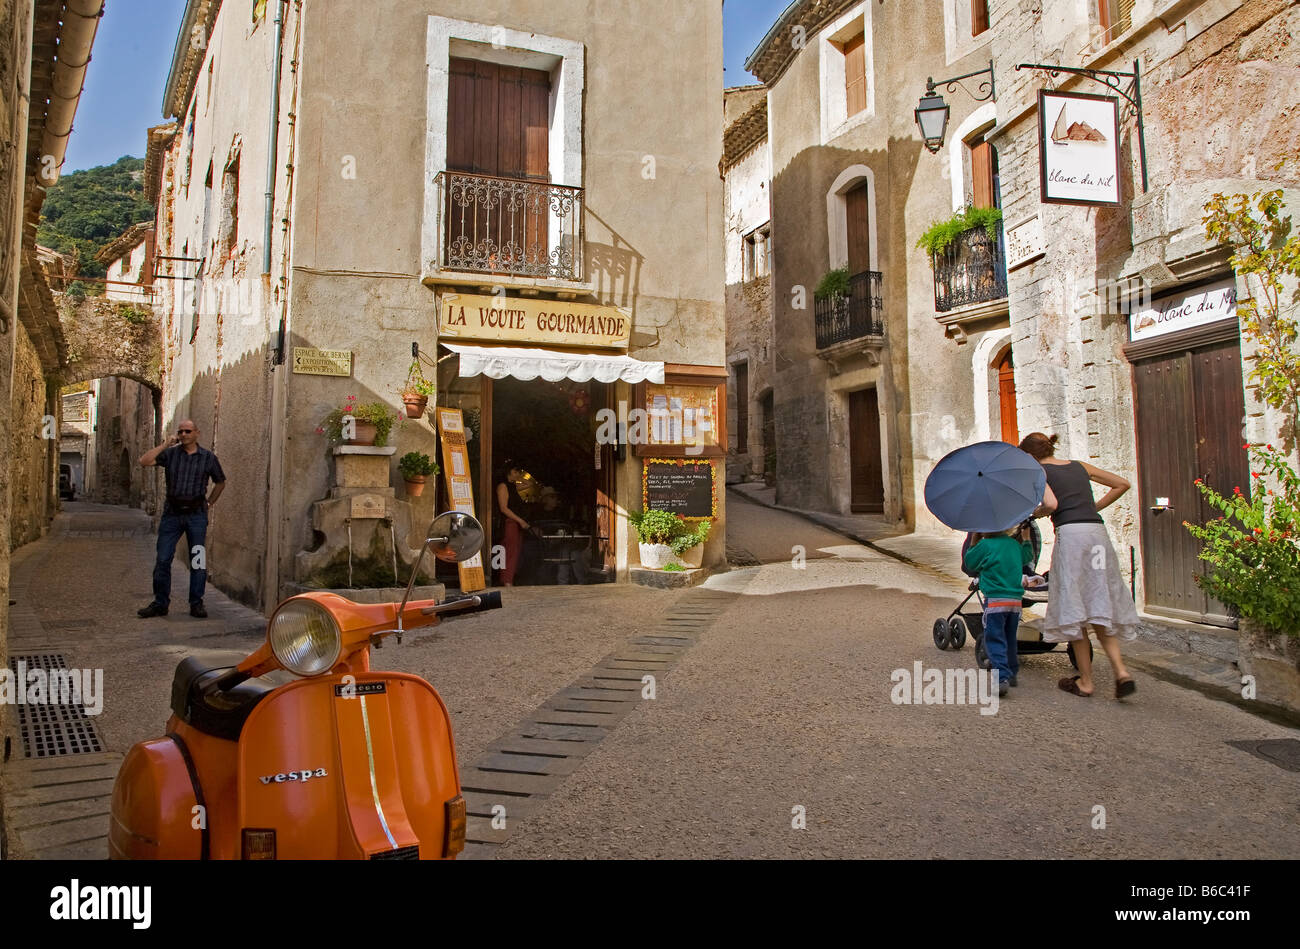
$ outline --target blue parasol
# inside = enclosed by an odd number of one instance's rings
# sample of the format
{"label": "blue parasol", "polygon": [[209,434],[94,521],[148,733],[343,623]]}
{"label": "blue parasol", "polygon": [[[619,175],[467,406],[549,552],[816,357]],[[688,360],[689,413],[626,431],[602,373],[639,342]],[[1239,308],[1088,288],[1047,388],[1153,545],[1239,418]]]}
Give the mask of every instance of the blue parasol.
{"label": "blue parasol", "polygon": [[941,459],[927,479],[924,492],[926,505],[933,515],[948,527],[965,532],[993,533],[1009,529],[1029,517],[1042,501],[1046,486],[1046,474],[1040,463],[1019,448],[1002,441],[986,441],[957,449]]}

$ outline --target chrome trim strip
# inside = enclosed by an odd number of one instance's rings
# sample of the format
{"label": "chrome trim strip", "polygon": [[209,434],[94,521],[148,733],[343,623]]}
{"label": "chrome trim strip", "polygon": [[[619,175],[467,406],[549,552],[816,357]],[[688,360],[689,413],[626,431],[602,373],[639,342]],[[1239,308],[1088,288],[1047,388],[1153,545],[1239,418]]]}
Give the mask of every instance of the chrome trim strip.
{"label": "chrome trim strip", "polygon": [[375,808],[382,828],[391,846],[395,850],[398,846],[389,829],[381,804],[376,781],[372,743],[365,696],[359,695],[360,701],[369,767],[369,774]]}

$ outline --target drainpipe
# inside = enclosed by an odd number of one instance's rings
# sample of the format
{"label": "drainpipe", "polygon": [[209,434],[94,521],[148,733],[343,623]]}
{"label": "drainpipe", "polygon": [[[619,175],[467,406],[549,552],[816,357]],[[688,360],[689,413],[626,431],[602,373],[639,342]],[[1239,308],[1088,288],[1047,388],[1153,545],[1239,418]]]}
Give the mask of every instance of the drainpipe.
{"label": "drainpipe", "polygon": [[[284,16],[287,0],[277,0],[274,24],[274,48],[272,62],[272,90],[269,121],[267,167],[264,220],[264,241],[262,275],[265,288],[269,287],[269,278],[271,272],[275,177],[277,168],[283,31]],[[285,324],[282,316],[279,328],[274,364],[284,364]]]}
{"label": "drainpipe", "polygon": [[62,24],[58,37],[58,52],[41,143],[42,168],[37,173],[42,185],[47,188],[57,183],[73,124],[99,22],[104,12],[104,0],[67,0],[62,13]]}

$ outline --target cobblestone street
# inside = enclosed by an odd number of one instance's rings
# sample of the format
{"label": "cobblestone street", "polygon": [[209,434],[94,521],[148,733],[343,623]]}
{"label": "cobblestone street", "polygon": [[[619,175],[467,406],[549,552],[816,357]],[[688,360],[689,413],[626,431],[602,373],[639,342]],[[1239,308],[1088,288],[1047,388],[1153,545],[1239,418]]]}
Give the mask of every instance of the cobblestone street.
{"label": "cobblestone street", "polygon": [[[984,857],[1295,858],[1300,856],[1300,775],[1228,743],[1298,737],[1296,732],[1167,682],[1140,676],[1137,696],[1120,704],[1103,660],[1094,699],[1070,697],[1054,685],[1070,669],[1063,653],[1024,657],[1019,685],[990,716],[974,705],[895,705],[889,700],[894,669],[972,667],[973,651],[938,653],[929,626],[964,595],[956,582],[884,556],[800,518],[729,498],[730,546],[762,564],[714,576],[701,590],[665,592],[630,585],[511,589],[500,612],[457,620],[374,654],[374,664],[424,675],[440,690],[452,714],[463,785],[522,721],[587,681],[604,657],[648,630],[681,623],[689,641],[657,680],[655,698],[634,704],[593,743],[548,776],[529,799],[509,797],[505,831],[493,834],[480,816],[467,857]],[[97,727],[108,753],[162,732],[173,668],[189,652],[216,663],[238,660],[262,638],[262,619],[210,589],[205,622],[181,614],[143,622],[133,612],[147,600],[153,541],[143,515],[120,508],[72,504],[46,539],[24,549],[15,564],[13,654],[55,647],[72,667],[103,667],[106,699]],[[35,820],[37,805],[13,807],[12,819],[33,824],[24,856],[102,856],[107,799],[70,823],[51,809],[46,821]],[[806,566],[792,566],[795,546],[806,548]],[[804,808],[807,829],[793,829],[797,808]],[[1098,806],[1104,808],[1105,829],[1094,829]],[[680,618],[702,596],[696,619]]]}

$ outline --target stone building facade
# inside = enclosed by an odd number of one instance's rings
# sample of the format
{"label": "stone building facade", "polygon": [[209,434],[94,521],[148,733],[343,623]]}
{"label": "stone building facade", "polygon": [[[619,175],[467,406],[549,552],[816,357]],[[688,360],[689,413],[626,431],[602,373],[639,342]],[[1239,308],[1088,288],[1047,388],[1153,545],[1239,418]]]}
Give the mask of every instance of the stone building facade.
{"label": "stone building facade", "polygon": [[[461,296],[504,299],[504,309],[600,307],[624,315],[629,359],[725,382],[721,185],[719,180],[721,8],[688,0],[628,6],[626,16],[690,21],[693,29],[662,33],[626,30],[626,22],[591,18],[585,2],[381,1],[360,18],[344,4],[260,4],[188,2],[181,34],[203,36],[204,44],[178,43],[163,108],[176,129],[151,138],[146,187],[156,188],[165,425],[192,416],[231,479],[209,541],[211,579],[244,601],[269,609],[295,582],[295,555],[316,544],[307,512],[329,490],[332,458],[318,425],[350,395],[394,404],[412,359],[412,344],[440,365],[438,403],[462,407],[474,432],[486,431],[508,400],[527,402],[527,370],[512,362],[500,378],[468,375],[466,359],[484,354],[440,349],[439,307]],[[624,514],[641,506],[642,458],[631,447],[595,458],[593,441],[574,468],[601,482],[599,497],[570,497],[568,506],[593,515],[610,575],[626,576],[638,553]],[[544,272],[522,267],[507,241],[470,265],[449,259],[453,174],[492,178],[456,195],[496,195],[461,220],[510,223],[549,248]],[[520,153],[466,154],[475,135],[449,134],[449,115],[464,105],[450,90],[486,89],[493,83],[506,91],[496,105],[527,126]],[[559,372],[574,414],[633,402],[639,386],[611,362],[617,377],[589,385]],[[492,472],[509,440],[483,435],[473,459],[475,507],[489,527]],[[350,378],[294,373],[295,348],[351,353]],[[398,457],[414,450],[438,457],[427,419],[397,425],[390,440]],[[456,345],[476,351],[505,343],[528,349],[550,348],[534,322],[513,336]],[[546,204],[492,217],[494,202],[507,190],[548,194]],[[548,373],[564,358],[591,370],[597,353],[571,342],[539,357]],[[627,64],[650,61],[679,64],[654,80],[654,99],[673,108],[651,109],[643,78]],[[430,490],[410,501],[425,524],[441,499]],[[725,533],[718,524],[705,552],[708,563],[721,560]],[[406,501],[394,466],[395,497]],[[719,497],[726,463],[718,459]]]}
{"label": "stone building facade", "polygon": [[[1300,129],[1293,105],[1300,100],[1300,4],[1283,0],[1137,0],[1123,16],[1105,18],[1074,3],[989,4],[998,93],[996,127],[989,136],[1000,157],[1007,234],[1034,231],[1033,257],[1008,274],[1020,418],[1025,431],[1042,430],[1061,435],[1059,454],[1122,473],[1135,487],[1107,516],[1108,526],[1140,604],[1146,611],[1194,621],[1229,623],[1225,610],[1194,587],[1197,544],[1180,525],[1212,516],[1191,482],[1200,477],[1229,494],[1235,485],[1248,490],[1249,466],[1243,443],[1276,441],[1277,427],[1244,379],[1248,369],[1229,295],[1248,296],[1251,288],[1230,270],[1227,249],[1214,246],[1203,230],[1204,205],[1214,193],[1243,194],[1280,187],[1292,211],[1300,207]],[[1023,62],[1132,73],[1139,63],[1147,181],[1143,186],[1141,149],[1133,107],[1120,99],[1119,206],[1086,208],[1040,201],[1037,91],[1050,84],[1063,91],[1111,94],[1103,85],[1064,72],[1054,83],[1041,71],[1013,69]],[[1147,337],[1149,319],[1220,300],[1212,322]]]}
{"label": "stone building facade", "polygon": [[[927,531],[943,530],[922,504],[924,479],[941,456],[967,442],[1002,437],[995,366],[1010,346],[1006,291],[994,281],[981,283],[974,301],[937,311],[937,280],[928,255],[915,245],[922,232],[976,199],[970,155],[958,153],[956,163],[929,161],[916,133],[912,111],[930,73],[961,74],[988,64],[989,37],[969,37],[970,24],[950,22],[962,4],[881,5],[849,0],[811,0],[788,7],[746,63],[767,86],[774,261],[772,354],[778,501],[794,507],[840,513],[871,513]],[[991,111],[954,97],[953,122],[973,145],[993,120]],[[847,271],[847,296],[817,298],[818,283],[833,270]],[[751,397],[751,415],[762,415]]]}
{"label": "stone building facade", "polygon": [[724,188],[728,386],[728,481],[732,483],[775,478],[774,379],[771,360],[773,331],[771,262],[773,254],[771,203],[770,199],[771,171],[767,134],[767,89],[760,85],[729,89],[724,92],[724,118],[726,125],[722,165]]}

